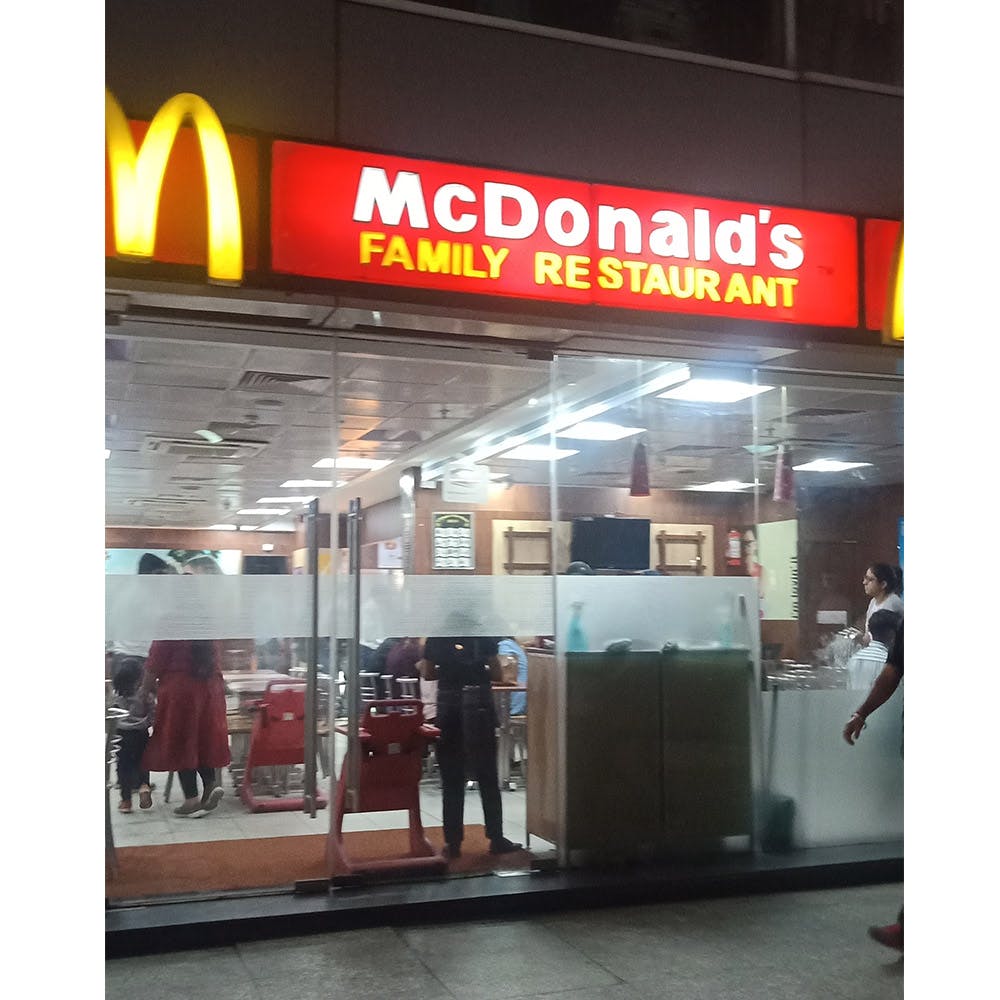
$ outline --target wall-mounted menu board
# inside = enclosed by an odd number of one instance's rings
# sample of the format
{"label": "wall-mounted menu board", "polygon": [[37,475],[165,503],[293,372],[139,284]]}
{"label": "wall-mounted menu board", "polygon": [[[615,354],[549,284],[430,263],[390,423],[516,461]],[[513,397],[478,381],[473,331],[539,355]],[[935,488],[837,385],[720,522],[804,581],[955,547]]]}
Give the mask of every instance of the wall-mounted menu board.
{"label": "wall-mounted menu board", "polygon": [[433,548],[433,559],[432,568],[436,570],[475,570],[475,562],[473,527],[473,514],[469,512],[436,512],[432,514]]}

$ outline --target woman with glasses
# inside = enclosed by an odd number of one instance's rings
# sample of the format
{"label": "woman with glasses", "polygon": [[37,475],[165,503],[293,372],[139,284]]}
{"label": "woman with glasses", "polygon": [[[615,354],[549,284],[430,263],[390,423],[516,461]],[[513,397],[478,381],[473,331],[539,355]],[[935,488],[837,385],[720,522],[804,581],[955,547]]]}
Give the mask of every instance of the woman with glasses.
{"label": "woman with glasses", "polygon": [[867,568],[863,578],[864,593],[870,599],[865,618],[865,628],[861,645],[866,645],[872,640],[867,626],[871,617],[877,611],[888,611],[903,615],[902,584],[902,568],[882,563],[873,563]]}

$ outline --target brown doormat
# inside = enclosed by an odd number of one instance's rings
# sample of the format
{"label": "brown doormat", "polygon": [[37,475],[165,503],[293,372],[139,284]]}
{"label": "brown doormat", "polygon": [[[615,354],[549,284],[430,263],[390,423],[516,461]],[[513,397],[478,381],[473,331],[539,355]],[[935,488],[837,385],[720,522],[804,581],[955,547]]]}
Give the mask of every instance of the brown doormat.
{"label": "brown doormat", "polygon": [[[306,835],[118,848],[118,873],[106,875],[106,897],[116,901],[171,895],[292,886],[298,880],[328,878],[325,860],[326,834]],[[461,857],[449,863],[448,874],[474,874],[529,867],[531,854],[523,850],[500,856],[490,856],[483,826],[466,826]],[[350,831],[344,834],[345,848],[353,861],[402,857],[409,852],[408,830]],[[441,827],[425,828],[430,842],[439,849],[444,844]]]}

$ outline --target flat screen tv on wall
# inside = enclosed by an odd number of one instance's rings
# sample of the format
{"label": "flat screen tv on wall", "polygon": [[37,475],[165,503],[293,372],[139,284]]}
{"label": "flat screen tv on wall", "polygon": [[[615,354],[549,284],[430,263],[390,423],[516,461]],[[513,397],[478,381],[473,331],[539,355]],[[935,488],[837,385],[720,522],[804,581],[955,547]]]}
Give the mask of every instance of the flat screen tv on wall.
{"label": "flat screen tv on wall", "polygon": [[584,561],[594,570],[605,569],[632,571],[648,569],[650,564],[650,536],[651,524],[650,519],[609,517],[575,518],[572,523],[570,553],[571,561]]}
{"label": "flat screen tv on wall", "polygon": [[281,555],[244,555],[242,570],[244,575],[280,575],[288,573],[287,557]]}

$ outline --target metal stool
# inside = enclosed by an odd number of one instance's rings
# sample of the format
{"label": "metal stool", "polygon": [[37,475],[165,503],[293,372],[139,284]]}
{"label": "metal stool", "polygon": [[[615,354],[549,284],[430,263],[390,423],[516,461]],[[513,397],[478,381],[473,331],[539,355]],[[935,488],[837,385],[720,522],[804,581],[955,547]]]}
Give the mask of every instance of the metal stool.
{"label": "metal stool", "polygon": [[360,688],[360,693],[362,701],[372,701],[377,700],[378,695],[377,690],[377,686],[379,674],[375,672],[359,672]]}
{"label": "metal stool", "polygon": [[419,698],[419,678],[413,677],[402,677],[395,679],[400,689],[400,697],[405,698]]}
{"label": "metal stool", "polygon": [[381,698],[389,700],[395,698],[393,687],[394,675],[386,673],[380,675],[379,679],[381,683]]}

